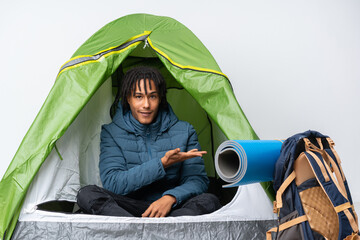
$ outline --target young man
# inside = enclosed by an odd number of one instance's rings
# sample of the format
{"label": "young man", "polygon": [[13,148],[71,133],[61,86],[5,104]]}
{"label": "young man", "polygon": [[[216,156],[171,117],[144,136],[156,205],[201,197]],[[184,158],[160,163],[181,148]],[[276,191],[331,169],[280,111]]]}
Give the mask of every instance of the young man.
{"label": "young man", "polygon": [[103,126],[101,134],[100,175],[104,189],[97,186],[87,186],[79,190],[77,200],[78,204],[85,213],[89,213],[102,215],[148,217],[157,217],[206,214],[219,209],[221,205],[215,195],[206,193],[209,181],[206,174],[202,157],[207,152],[199,151],[200,147],[195,130],[189,123],[178,120],[166,99],[166,87],[165,82],[158,70],[147,67],[137,67],[128,71],[124,77],[122,85],[121,96],[122,100],[113,119],[112,123]]}

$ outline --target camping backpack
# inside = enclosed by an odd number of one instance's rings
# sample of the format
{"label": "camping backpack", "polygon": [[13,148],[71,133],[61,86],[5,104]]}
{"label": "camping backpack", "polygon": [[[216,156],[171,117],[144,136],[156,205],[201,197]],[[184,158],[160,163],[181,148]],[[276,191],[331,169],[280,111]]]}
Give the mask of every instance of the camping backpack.
{"label": "camping backpack", "polygon": [[274,180],[274,188],[276,192],[276,201],[274,201],[274,212],[278,214],[279,219],[278,226],[271,229],[267,232],[267,240],[276,239],[291,239],[308,240],[327,239],[331,240],[344,239],[360,239],[357,218],[353,205],[346,179],[340,165],[340,160],[338,155],[334,149],[334,143],[330,138],[315,131],[309,131],[292,136],[287,139],[282,146],[280,156],[275,165]]}

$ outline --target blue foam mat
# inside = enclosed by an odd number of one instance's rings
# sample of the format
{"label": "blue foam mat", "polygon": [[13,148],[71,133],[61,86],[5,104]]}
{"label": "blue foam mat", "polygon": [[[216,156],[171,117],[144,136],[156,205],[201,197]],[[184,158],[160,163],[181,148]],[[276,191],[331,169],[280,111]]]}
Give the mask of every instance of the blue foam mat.
{"label": "blue foam mat", "polygon": [[275,163],[279,156],[282,144],[282,141],[278,140],[230,140],[222,143],[218,148],[215,155],[215,167],[218,174],[224,181],[230,183],[223,187],[232,187],[259,182],[272,181]]}

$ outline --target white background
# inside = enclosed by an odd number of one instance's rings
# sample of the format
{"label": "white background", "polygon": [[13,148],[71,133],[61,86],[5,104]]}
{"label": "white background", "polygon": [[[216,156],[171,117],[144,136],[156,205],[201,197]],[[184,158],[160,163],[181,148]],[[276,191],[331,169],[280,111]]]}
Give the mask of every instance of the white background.
{"label": "white background", "polygon": [[7,167],[50,90],[61,65],[68,60],[80,45],[105,24],[122,16],[133,13],[147,13],[172,17],[179,21],[192,30],[214,56],[223,72],[230,78],[237,98],[254,129],[261,139],[284,139],[296,133],[310,129],[317,130],[333,138],[336,144],[336,148],[343,161],[343,167],[351,188],[354,200],[360,204],[360,158],[359,122],[360,78],[360,1],[335,1],[331,0],[315,1],[278,1],[260,0],[236,1],[190,0],[176,1],[101,1],[95,0],[67,1],[14,1],[0,0],[0,7],[0,151],[0,178],[5,172]]}

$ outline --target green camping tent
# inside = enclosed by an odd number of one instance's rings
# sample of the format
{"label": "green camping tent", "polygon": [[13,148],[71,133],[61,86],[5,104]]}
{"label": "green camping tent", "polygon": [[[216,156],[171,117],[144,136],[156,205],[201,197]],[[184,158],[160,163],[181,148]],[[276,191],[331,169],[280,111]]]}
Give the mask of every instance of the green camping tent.
{"label": "green camping tent", "polygon": [[151,65],[159,68],[166,79],[168,88],[168,99],[178,117],[193,124],[198,134],[201,146],[210,153],[205,159],[208,176],[216,177],[213,162],[213,156],[218,145],[226,139],[257,139],[257,136],[250,125],[236,100],[227,76],[223,74],[212,56],[209,52],[194,34],[182,24],[171,18],[142,14],[135,14],[120,18],[106,25],[87,40],[61,68],[54,85],[36,118],[27,133],[0,183],[0,208],[3,212],[0,216],[0,239],[7,233],[6,238],[10,238],[16,224],[25,196],[30,185],[42,165],[52,151],[56,151],[61,159],[63,154],[57,150],[57,142],[64,134],[99,88],[110,78],[113,89],[113,100],[116,95],[119,76],[133,66],[138,65]]}

